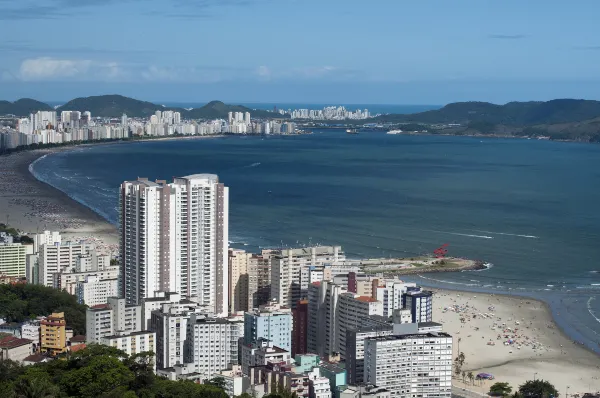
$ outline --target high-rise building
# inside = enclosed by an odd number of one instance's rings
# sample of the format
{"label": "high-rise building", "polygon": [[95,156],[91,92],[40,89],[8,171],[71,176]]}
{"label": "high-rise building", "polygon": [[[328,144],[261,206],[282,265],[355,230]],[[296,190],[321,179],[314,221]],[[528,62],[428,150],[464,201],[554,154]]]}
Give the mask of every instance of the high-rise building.
{"label": "high-rise building", "polygon": [[45,231],[38,234],[33,235],[34,245],[33,252],[38,253],[42,245],[54,246],[56,244],[62,244],[62,237],[58,231]]}
{"label": "high-rise building", "polygon": [[221,316],[227,316],[229,310],[228,255],[228,189],[213,174],[197,174],[173,179],[173,183],[168,184],[164,181],[151,182],[145,179],[123,183],[121,187],[121,256],[123,265],[121,290],[129,303],[140,303],[143,298],[152,297],[159,291],[178,292],[205,307],[208,312]]}
{"label": "high-rise building", "polygon": [[60,273],[69,268],[75,268],[79,256],[87,254],[94,249],[95,246],[79,242],[65,242],[63,243],[56,243],[53,245],[43,244],[40,249],[38,263],[38,281],[35,283],[50,287],[54,286],[55,274]]}
{"label": "high-rise building", "polygon": [[245,112],[244,115],[244,122],[246,125],[250,125],[251,123],[251,116],[250,112]]}
{"label": "high-rise building", "polygon": [[292,310],[293,325],[292,344],[292,356],[296,356],[298,354],[303,354],[307,353],[307,339],[308,317],[308,300],[300,300],[297,304],[294,310]]}
{"label": "high-rise building", "polygon": [[202,375],[202,379],[209,379],[214,373],[231,367],[238,364],[239,339],[243,336],[244,329],[242,320],[236,321],[223,318],[210,318],[204,315],[198,314],[192,314],[187,323],[186,339],[184,346],[184,357],[185,363],[192,366],[193,371]]}
{"label": "high-rise building", "polygon": [[365,340],[364,375],[365,383],[379,386],[390,391],[391,397],[412,398],[416,395],[427,397],[450,398],[452,386],[452,337],[446,333],[428,333],[424,334],[411,334],[375,337]]}
{"label": "high-rise building", "polygon": [[255,343],[260,339],[269,340],[272,344],[289,352],[291,348],[292,318],[290,309],[282,307],[276,304],[262,306],[261,308],[253,310],[244,314],[244,343],[248,345]]}
{"label": "high-rise building", "polygon": [[259,307],[268,303],[271,296],[271,256],[272,250],[265,250],[263,249],[261,253],[252,255],[248,260],[247,273],[248,271],[248,311]]}
{"label": "high-rise building", "polygon": [[346,330],[349,328],[356,328],[360,323],[362,318],[367,318],[372,315],[377,315],[381,316],[383,312],[383,308],[382,303],[371,297],[365,296],[360,296],[349,292],[344,293],[339,296],[336,314],[337,321],[335,331],[336,335],[337,349],[341,356],[345,358],[346,344]]}
{"label": "high-rise building", "polygon": [[293,308],[298,301],[307,296],[309,283],[309,270],[310,266],[319,266],[344,261],[345,257],[340,246],[318,246],[312,247],[293,249],[284,249],[277,252],[273,252],[271,263],[271,298],[275,299],[282,305]]}
{"label": "high-rise building", "polygon": [[432,322],[432,299],[433,293],[430,291],[425,291],[418,287],[411,287],[403,295],[403,303],[402,307],[410,310],[412,315],[412,323]]}
{"label": "high-rise building", "polygon": [[124,112],[121,119],[121,126],[126,127],[128,126],[128,118],[126,114]]}
{"label": "high-rise building", "polygon": [[346,286],[339,285],[326,281],[321,282],[315,282],[310,285],[308,295],[308,316],[307,339],[307,348],[308,352],[315,353],[326,358],[333,353],[338,352],[339,342],[335,339],[339,338],[339,333],[335,332],[338,328],[336,315],[340,294],[347,292]]}
{"label": "high-rise building", "polygon": [[127,305],[124,299],[120,299],[116,297],[109,297],[106,304],[101,304],[93,306],[87,309],[86,314],[86,339],[87,343],[100,343],[102,338],[113,335],[140,331],[147,328],[143,321],[142,307],[134,305]]}
{"label": "high-rise building", "polygon": [[86,275],[83,280],[78,281],[76,285],[76,292],[77,300],[80,304],[84,304],[88,306],[93,306],[106,303],[109,297],[116,297],[118,294],[118,278],[107,279],[103,279],[96,275]]}
{"label": "high-rise building", "polygon": [[248,310],[248,300],[249,296],[248,291],[248,260],[252,257],[252,253],[248,253],[244,250],[229,248],[229,259],[228,263],[229,269],[229,290],[230,296],[229,300],[230,308],[230,312],[244,311]]}
{"label": "high-rise building", "polygon": [[394,310],[403,308],[403,296],[410,287],[416,287],[416,283],[408,283],[397,280],[380,280],[378,286],[374,287],[373,293],[373,297],[382,302],[383,306],[383,316],[388,317],[392,316]]}
{"label": "high-rise building", "polygon": [[26,265],[27,255],[32,253],[33,246],[29,245],[23,245],[20,243],[0,243],[0,275],[3,275],[15,277],[26,277]]}

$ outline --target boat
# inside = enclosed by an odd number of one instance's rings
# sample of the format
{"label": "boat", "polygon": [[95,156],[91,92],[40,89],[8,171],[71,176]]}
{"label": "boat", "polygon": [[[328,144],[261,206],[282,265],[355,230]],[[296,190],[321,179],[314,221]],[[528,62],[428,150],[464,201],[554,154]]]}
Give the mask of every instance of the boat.
{"label": "boat", "polygon": [[402,132],[402,130],[391,130],[386,133],[386,134],[393,135],[401,134]]}
{"label": "boat", "polygon": [[347,129],[346,132],[348,134],[359,134],[357,129]]}

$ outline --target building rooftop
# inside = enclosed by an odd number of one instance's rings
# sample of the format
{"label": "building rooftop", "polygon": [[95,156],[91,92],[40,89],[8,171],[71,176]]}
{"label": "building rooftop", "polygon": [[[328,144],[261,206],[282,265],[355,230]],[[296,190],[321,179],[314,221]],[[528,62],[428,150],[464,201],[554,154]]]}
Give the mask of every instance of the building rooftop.
{"label": "building rooftop", "polygon": [[418,325],[418,327],[439,327],[444,326],[440,323],[434,322],[419,322]]}
{"label": "building rooftop", "polygon": [[437,338],[439,337],[450,338],[452,336],[444,332],[437,333],[429,333],[413,334],[397,335],[379,336],[371,339],[371,340],[380,341],[398,340],[413,339]]}
{"label": "building rooftop", "polygon": [[40,363],[46,361],[51,359],[41,354],[33,354],[24,358],[23,361],[35,363]]}
{"label": "building rooftop", "polygon": [[377,302],[377,299],[367,296],[361,296],[354,298],[358,301],[363,302]]}
{"label": "building rooftop", "polygon": [[322,361],[318,366],[320,367],[336,373],[341,373],[346,371],[347,370],[338,364],[324,361]]}
{"label": "building rooftop", "polygon": [[7,336],[1,339],[0,340],[0,348],[9,349],[32,344],[32,340],[20,338],[13,336]]}
{"label": "building rooftop", "polygon": [[86,336],[82,335],[75,335],[77,336],[73,336],[70,340],[71,343],[84,343],[86,340]]}

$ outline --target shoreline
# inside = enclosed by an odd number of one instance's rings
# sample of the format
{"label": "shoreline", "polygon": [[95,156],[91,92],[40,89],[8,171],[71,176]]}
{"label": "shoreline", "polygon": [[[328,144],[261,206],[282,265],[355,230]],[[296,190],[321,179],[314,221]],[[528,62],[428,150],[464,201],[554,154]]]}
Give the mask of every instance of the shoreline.
{"label": "shoreline", "polygon": [[520,384],[535,378],[549,380],[561,393],[569,386],[571,394],[600,391],[600,356],[586,347],[575,343],[557,324],[548,303],[541,300],[504,294],[489,294],[437,288],[431,289],[434,293],[433,304],[433,320],[443,324],[444,331],[452,335],[454,339],[453,359],[461,352],[465,352],[466,360],[462,370],[476,374],[483,372],[495,375],[495,380],[477,382],[473,385],[467,380],[465,384],[460,377],[453,376],[454,386],[481,393],[486,393],[494,382],[508,382],[516,390]]}
{"label": "shoreline", "polygon": [[[32,232],[43,223],[44,227],[62,231],[67,238],[75,238],[85,236],[95,238],[103,242],[110,249],[115,249],[118,239],[117,228],[87,206],[71,198],[67,194],[43,181],[37,179],[31,172],[30,167],[41,158],[50,154],[72,150],[82,147],[94,145],[116,145],[134,142],[161,141],[160,139],[141,141],[121,141],[98,144],[91,144],[26,151],[0,156],[0,185],[10,188],[0,192],[0,209],[6,209],[11,213],[9,223],[20,230]],[[600,365],[600,358],[597,353],[583,346],[573,344],[573,340],[566,331],[561,328],[555,318],[549,303],[543,300],[506,293],[482,293],[466,289],[456,290],[449,288],[431,288],[446,294],[478,295],[482,297],[521,301],[525,300],[541,304],[550,322],[559,332],[560,338],[579,352],[585,352],[587,356],[591,355]],[[501,369],[515,363],[515,359],[507,357],[493,365]],[[167,137],[163,140],[211,138],[212,137]],[[441,303],[434,300],[434,307],[438,307]],[[45,208],[39,206],[40,202],[46,204]],[[0,222],[4,215],[0,210]],[[462,386],[468,389],[475,388],[472,386]],[[434,317],[434,321],[439,321],[439,318]],[[475,365],[472,370],[478,370]]]}

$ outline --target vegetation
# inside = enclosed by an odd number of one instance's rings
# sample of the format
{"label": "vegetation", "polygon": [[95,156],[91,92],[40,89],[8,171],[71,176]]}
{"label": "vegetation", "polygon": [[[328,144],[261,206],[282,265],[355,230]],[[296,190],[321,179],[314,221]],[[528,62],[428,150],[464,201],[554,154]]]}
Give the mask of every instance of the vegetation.
{"label": "vegetation", "polygon": [[152,353],[148,352],[130,356],[115,348],[97,345],[91,345],[86,349],[79,351],[64,359],[24,367],[11,360],[0,361],[0,396],[7,398],[27,397],[36,398],[40,397],[55,398],[64,397],[101,398],[133,398],[137,397],[156,398],[228,398],[223,389],[210,385],[200,385],[190,381],[170,381],[156,376],[153,372]]}
{"label": "vegetation", "polygon": [[19,231],[12,227],[3,223],[0,223],[0,232],[4,232],[9,235],[11,235],[13,238],[14,243],[30,244],[34,243],[33,239],[28,236],[24,235],[20,235]]}
{"label": "vegetation", "polygon": [[86,331],[86,306],[78,303],[76,297],[66,292],[51,288],[39,285],[25,284],[18,284],[12,285],[8,284],[6,285],[0,285],[0,318],[4,318],[9,322],[23,322],[38,316],[45,316],[49,315],[53,312],[64,312],[67,326],[73,329],[75,335],[85,335]]}
{"label": "vegetation", "polygon": [[52,107],[42,102],[32,99],[24,98],[18,100],[14,102],[4,101],[0,101],[0,115],[28,116],[31,112],[32,113],[39,111],[45,111],[52,110]]}
{"label": "vegetation", "polygon": [[504,382],[497,382],[491,386],[489,391],[489,395],[496,396],[500,396],[505,397],[510,395],[512,391],[512,388],[508,383]]}
{"label": "vegetation", "polygon": [[[82,111],[90,111],[93,117],[120,117],[124,113],[131,117],[149,117],[157,111],[170,110],[180,112],[183,118],[196,119],[203,119],[226,118],[229,112],[251,112],[254,117],[285,117],[269,111],[255,110],[239,105],[227,105],[220,101],[213,101],[201,107],[188,110],[181,108],[164,106],[119,95],[102,95],[100,96],[81,97],[72,100],[57,108],[57,112],[77,110]],[[13,103],[8,101],[0,101],[0,115],[12,115],[25,117],[40,110],[53,110],[51,106],[35,100],[27,99],[21,99]]]}
{"label": "vegetation", "polygon": [[519,395],[525,398],[556,398],[560,395],[556,389],[549,381],[541,380],[533,380],[528,381],[519,387],[518,391]]}

